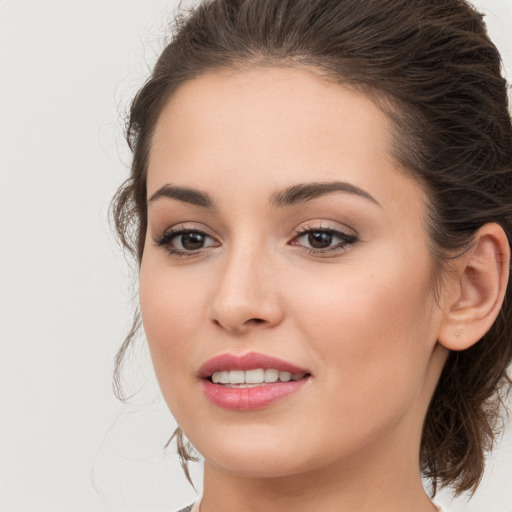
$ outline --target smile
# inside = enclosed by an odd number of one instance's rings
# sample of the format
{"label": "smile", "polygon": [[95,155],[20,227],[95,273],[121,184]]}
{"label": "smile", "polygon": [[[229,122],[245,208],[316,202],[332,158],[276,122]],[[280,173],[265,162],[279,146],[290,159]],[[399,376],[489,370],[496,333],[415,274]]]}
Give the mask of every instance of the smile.
{"label": "smile", "polygon": [[292,374],[292,373],[271,368],[267,369],[260,368],[245,371],[241,370],[227,370],[214,372],[211,377],[213,383],[236,387],[254,387],[263,384],[268,384],[278,382],[284,382],[295,381],[304,378],[307,373],[302,373]]}
{"label": "smile", "polygon": [[206,398],[215,405],[224,409],[242,411],[261,409],[267,407],[289,395],[296,393],[310,380],[311,373],[288,362],[272,357],[255,353],[250,353],[243,355],[223,354],[208,361],[200,368],[199,375]]}

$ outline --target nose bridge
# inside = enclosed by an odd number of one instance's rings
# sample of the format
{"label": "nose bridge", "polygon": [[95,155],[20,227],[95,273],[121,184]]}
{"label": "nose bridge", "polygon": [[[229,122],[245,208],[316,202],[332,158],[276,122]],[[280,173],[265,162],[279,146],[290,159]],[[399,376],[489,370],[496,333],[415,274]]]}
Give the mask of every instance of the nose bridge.
{"label": "nose bridge", "polygon": [[227,249],[219,273],[210,311],[211,318],[217,324],[230,331],[244,331],[252,325],[273,325],[279,322],[282,314],[272,258],[262,243],[255,243],[254,239],[247,238],[237,242]]}

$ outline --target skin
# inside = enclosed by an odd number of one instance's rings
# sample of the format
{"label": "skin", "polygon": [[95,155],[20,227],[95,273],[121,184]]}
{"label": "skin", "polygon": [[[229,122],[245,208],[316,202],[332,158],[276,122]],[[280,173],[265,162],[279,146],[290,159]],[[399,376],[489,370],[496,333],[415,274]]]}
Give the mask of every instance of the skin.
{"label": "skin", "polygon": [[[288,68],[251,68],[239,72],[225,71],[204,75],[182,86],[171,98],[158,120],[151,146],[147,182],[148,200],[165,185],[197,189],[211,198],[214,207],[197,206],[176,198],[161,197],[148,203],[148,234],[140,271],[140,308],[155,370],[165,400],[181,428],[205,460],[205,478],[201,512],[260,511],[435,511],[422,487],[418,459],[422,422],[448,352],[437,339],[464,340],[464,322],[458,321],[458,336],[445,319],[460,298],[460,275],[442,287],[436,300],[432,283],[432,262],[425,225],[427,200],[418,184],[391,158],[389,121],[370,99],[347,88],[324,81],[308,71]],[[203,362],[222,353],[242,354],[258,351],[308,369],[312,376],[298,392],[258,411],[227,411],[206,400],[197,373]],[[375,200],[346,191],[327,194],[298,204],[276,207],[269,198],[292,185],[342,181],[363,190]],[[163,247],[154,242],[174,227],[204,231],[204,246],[181,257],[167,251],[183,248],[179,235]],[[296,229],[318,230],[329,228],[357,237],[357,242],[343,245],[336,236],[328,248],[311,254],[308,234],[297,236]]]}

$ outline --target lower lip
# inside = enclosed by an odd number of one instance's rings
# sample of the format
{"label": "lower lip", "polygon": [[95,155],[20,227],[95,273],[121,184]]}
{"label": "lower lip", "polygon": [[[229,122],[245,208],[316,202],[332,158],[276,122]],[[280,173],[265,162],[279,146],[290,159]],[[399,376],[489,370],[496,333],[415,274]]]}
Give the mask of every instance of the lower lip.
{"label": "lower lip", "polygon": [[279,400],[300,390],[309,378],[303,378],[295,381],[271,383],[260,386],[242,388],[230,387],[212,383],[210,380],[203,380],[203,390],[207,398],[214,404],[224,409],[245,411],[261,409],[269,406]]}

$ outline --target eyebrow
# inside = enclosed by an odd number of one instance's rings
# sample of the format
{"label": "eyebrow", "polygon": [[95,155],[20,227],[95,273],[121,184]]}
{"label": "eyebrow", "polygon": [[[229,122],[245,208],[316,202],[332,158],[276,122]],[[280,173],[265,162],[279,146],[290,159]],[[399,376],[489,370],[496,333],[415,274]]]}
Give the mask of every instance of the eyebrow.
{"label": "eyebrow", "polygon": [[155,192],[148,200],[148,205],[160,198],[164,197],[188,203],[193,205],[211,209],[214,209],[214,203],[208,194],[191,188],[173,186],[166,184]]}
{"label": "eyebrow", "polygon": [[[347,182],[339,181],[332,182],[317,182],[295,185],[273,194],[270,199],[270,204],[274,207],[281,208],[307,202],[320,197],[331,194],[341,192],[355,195],[368,200],[381,207],[380,203],[370,194],[364,190]],[[160,198],[165,197],[205,208],[211,209],[215,209],[215,204],[212,198],[206,193],[193,188],[172,186],[168,183],[155,192],[148,200],[148,205]]]}
{"label": "eyebrow", "polygon": [[346,182],[340,181],[335,181],[331,182],[315,182],[311,183],[294,185],[282,191],[276,193],[271,196],[271,204],[278,208],[292,205],[300,203],[304,203],[322,196],[340,192],[351,194],[361,197],[368,200],[381,207],[380,203],[370,194],[364,190],[356,186]]}

